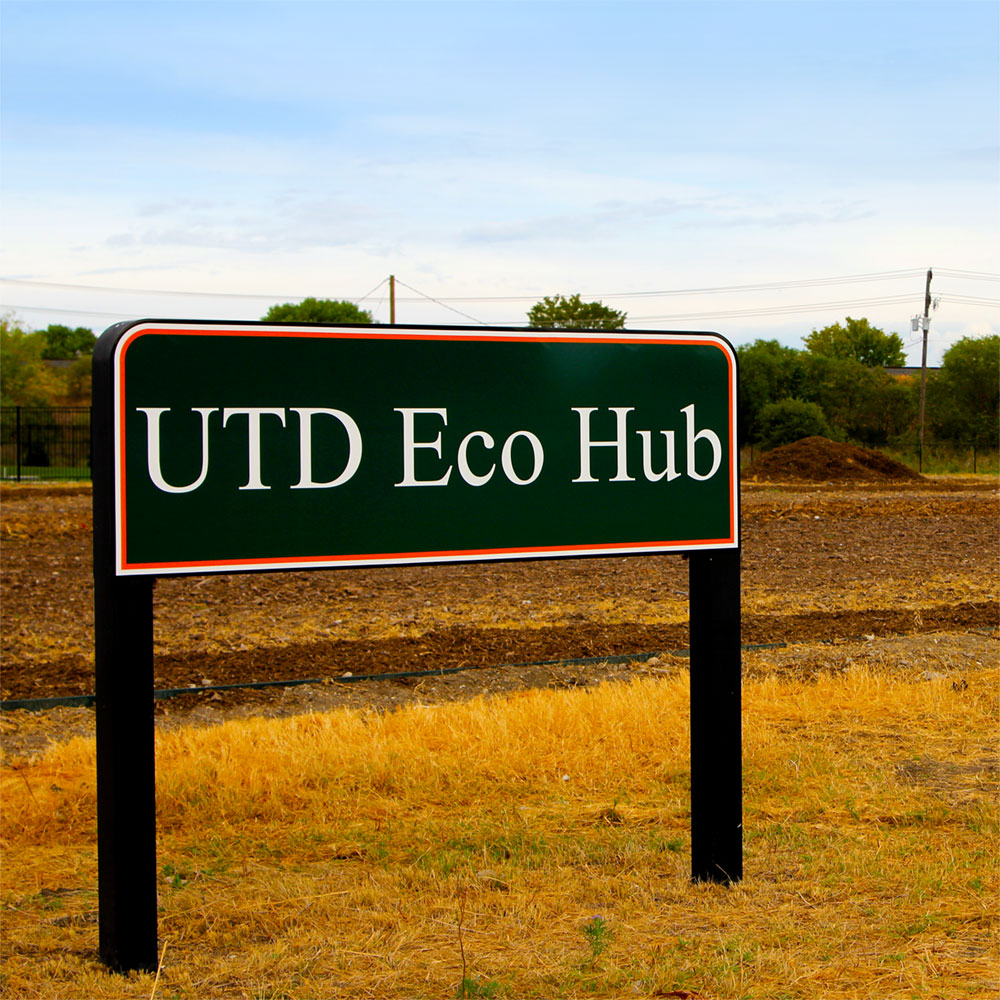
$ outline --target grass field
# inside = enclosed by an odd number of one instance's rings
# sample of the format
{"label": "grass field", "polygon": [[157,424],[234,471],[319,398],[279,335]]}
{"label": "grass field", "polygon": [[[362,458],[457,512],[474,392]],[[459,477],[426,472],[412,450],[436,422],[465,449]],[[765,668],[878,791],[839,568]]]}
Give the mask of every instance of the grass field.
{"label": "grass field", "polygon": [[0,480],[8,481],[39,482],[60,481],[89,482],[91,478],[91,470],[89,466],[38,466],[22,465],[19,470],[16,465],[0,464]]}
{"label": "grass field", "polygon": [[[993,998],[1000,994],[996,924],[998,893],[997,769],[998,681],[995,652],[920,669],[863,657],[806,681],[768,672],[768,652],[755,653],[744,695],[746,879],[734,889],[689,883],[687,674],[581,690],[535,691],[444,706],[417,705],[389,714],[352,710],[168,732],[157,737],[161,971],[123,978],[105,973],[97,960],[94,747],[86,738],[56,746],[39,759],[3,759],[3,996],[66,998],[212,998],[669,996],[707,998]],[[817,645],[801,652],[820,660],[830,648]]]}
{"label": "grass field", "polygon": [[929,445],[924,450],[922,460],[918,450],[914,448],[903,450],[887,447],[879,449],[891,458],[914,469],[930,475],[949,474],[967,475],[971,474],[986,475],[997,475],[1000,470],[1000,452],[995,448],[964,448],[947,445]]}

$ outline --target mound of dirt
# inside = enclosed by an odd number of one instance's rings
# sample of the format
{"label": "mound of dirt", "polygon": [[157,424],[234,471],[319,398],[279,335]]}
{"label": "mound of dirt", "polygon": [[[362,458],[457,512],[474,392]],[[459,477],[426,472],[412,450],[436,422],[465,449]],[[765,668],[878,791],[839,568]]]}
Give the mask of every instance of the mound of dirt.
{"label": "mound of dirt", "polygon": [[891,459],[879,452],[833,441],[819,436],[811,436],[764,453],[744,471],[743,478],[751,480],[777,481],[850,482],[923,481],[924,477],[908,467]]}

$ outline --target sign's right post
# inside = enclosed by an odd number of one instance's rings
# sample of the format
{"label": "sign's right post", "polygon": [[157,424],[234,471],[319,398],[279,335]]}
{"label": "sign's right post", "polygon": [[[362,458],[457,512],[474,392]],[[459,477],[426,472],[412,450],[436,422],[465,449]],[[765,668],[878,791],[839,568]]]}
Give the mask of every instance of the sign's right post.
{"label": "sign's right post", "polygon": [[691,793],[692,880],[728,884],[742,879],[742,777],[740,549],[693,552],[689,557]]}

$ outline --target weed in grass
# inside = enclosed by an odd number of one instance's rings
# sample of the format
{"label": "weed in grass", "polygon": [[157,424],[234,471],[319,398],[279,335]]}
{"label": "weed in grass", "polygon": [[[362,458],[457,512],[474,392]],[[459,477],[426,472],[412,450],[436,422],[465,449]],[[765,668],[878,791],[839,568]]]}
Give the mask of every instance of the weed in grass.
{"label": "weed in grass", "polygon": [[615,796],[612,805],[600,811],[597,818],[597,822],[612,826],[617,826],[622,825],[626,822],[625,817],[618,808],[620,796]]}
{"label": "weed in grass", "polygon": [[497,996],[501,988],[500,984],[494,980],[484,981],[480,978],[470,978],[468,974],[467,960],[465,951],[463,929],[466,917],[466,909],[468,898],[468,890],[463,887],[459,893],[457,921],[457,931],[460,954],[462,975],[457,991],[457,997],[462,998],[488,998]]}
{"label": "weed in grass", "polygon": [[486,981],[474,979],[463,978],[456,993],[459,998],[491,998],[499,996],[502,988],[500,983],[494,980]]}
{"label": "weed in grass", "polygon": [[164,880],[168,882],[172,888],[177,889],[186,886],[188,879],[188,875],[179,871],[170,863],[162,865],[161,873]]}
{"label": "weed in grass", "polygon": [[916,937],[941,922],[940,917],[934,914],[924,914],[920,919],[903,927],[900,932],[901,936],[908,939]]}
{"label": "weed in grass", "polygon": [[664,852],[675,853],[682,851],[685,847],[685,840],[680,837],[665,837],[658,834],[654,834],[648,838],[647,845],[647,850],[651,853],[662,853]]}
{"label": "weed in grass", "polygon": [[744,997],[747,979],[752,975],[757,956],[757,948],[738,938],[723,940],[715,952],[715,957],[708,971],[718,985],[725,988],[728,996]]}
{"label": "weed in grass", "polygon": [[604,917],[598,914],[593,916],[583,925],[582,932],[591,950],[591,958],[594,962],[604,952],[611,942],[614,936],[614,932]]}
{"label": "weed in grass", "polygon": [[494,830],[490,836],[484,838],[483,849],[483,859],[490,862],[507,861],[520,868],[534,868],[545,863],[551,857],[551,847],[544,836],[526,833],[522,828],[512,832],[498,835]]}

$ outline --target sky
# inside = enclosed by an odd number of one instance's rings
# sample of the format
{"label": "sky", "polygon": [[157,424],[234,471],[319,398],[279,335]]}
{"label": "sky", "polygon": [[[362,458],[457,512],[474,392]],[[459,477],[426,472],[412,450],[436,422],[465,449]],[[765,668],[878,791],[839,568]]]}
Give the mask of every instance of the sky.
{"label": "sky", "polygon": [[101,329],[124,318],[259,319],[271,304],[313,296],[355,301],[388,323],[388,275],[395,275],[398,323],[523,325],[530,305],[545,295],[577,293],[627,312],[630,329],[714,331],[739,344],[769,337],[798,348],[809,331],[855,316],[902,336],[911,365],[920,363],[920,337],[910,319],[923,310],[926,271],[933,268],[929,364],[957,339],[1000,331],[1000,4],[993,2],[494,3],[186,2],[3,2],[0,6],[0,308],[34,330],[55,322]]}

